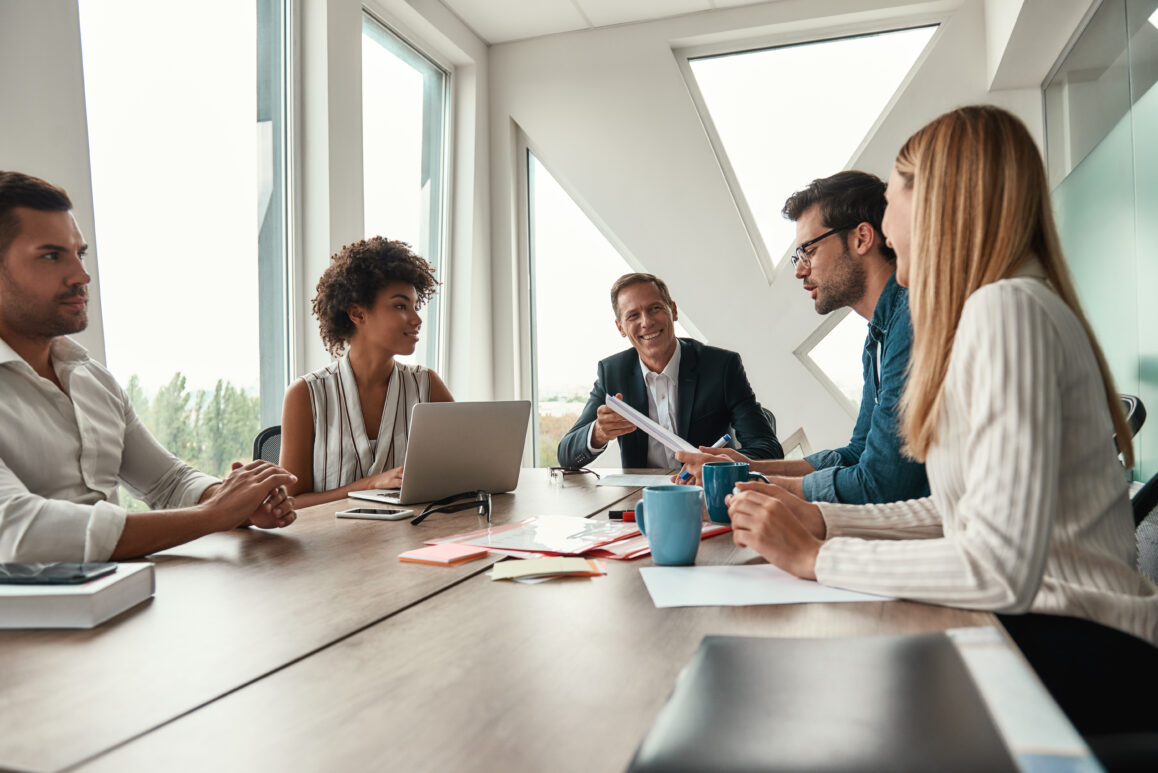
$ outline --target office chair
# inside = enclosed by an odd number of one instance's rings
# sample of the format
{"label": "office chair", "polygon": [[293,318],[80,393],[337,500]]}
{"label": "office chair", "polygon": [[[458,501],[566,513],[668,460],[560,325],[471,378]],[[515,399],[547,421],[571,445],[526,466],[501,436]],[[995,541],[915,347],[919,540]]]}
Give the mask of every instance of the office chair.
{"label": "office chair", "polygon": [[279,424],[260,430],[254,441],[252,459],[269,461],[275,464],[280,464],[281,428]]}
{"label": "office chair", "polygon": [[1125,394],[1119,394],[1126,414],[1127,422],[1130,428],[1132,436],[1136,436],[1143,425],[1147,416],[1145,407],[1141,401],[1137,396]]}
{"label": "office chair", "polygon": [[[775,416],[768,408],[761,406],[762,411],[770,423],[774,436],[775,434],[777,425]],[[733,439],[727,444],[730,448],[742,450],[742,448],[736,439],[736,432],[733,426],[729,426],[729,433]]]}
{"label": "office chair", "polygon": [[1154,581],[1158,583],[1158,474],[1155,474],[1132,499],[1132,505],[1136,530],[1136,537],[1138,552],[1138,568]]}

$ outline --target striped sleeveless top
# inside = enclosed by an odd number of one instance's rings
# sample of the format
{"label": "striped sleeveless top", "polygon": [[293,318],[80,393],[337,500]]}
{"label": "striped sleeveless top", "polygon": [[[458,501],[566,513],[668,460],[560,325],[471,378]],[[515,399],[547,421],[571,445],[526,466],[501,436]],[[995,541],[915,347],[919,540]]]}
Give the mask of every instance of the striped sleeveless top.
{"label": "striped sleeveless top", "polygon": [[396,362],[389,378],[386,398],[376,440],[371,442],[362,414],[356,381],[346,354],[333,363],[303,377],[309,392],[314,421],[313,488],[317,492],[338,488],[354,481],[401,465],[405,457],[411,408],[416,403],[429,401],[429,371],[424,367]]}

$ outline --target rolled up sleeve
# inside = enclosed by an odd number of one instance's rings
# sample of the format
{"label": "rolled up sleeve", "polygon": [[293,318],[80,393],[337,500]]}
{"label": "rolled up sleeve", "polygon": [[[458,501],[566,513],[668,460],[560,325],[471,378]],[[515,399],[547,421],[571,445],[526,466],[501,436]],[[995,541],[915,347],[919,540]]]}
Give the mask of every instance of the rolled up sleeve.
{"label": "rolled up sleeve", "polygon": [[7,561],[32,562],[63,561],[104,561],[109,559],[123,531],[126,516],[125,509],[104,500],[91,504],[81,504],[63,500],[47,499],[31,493],[4,462],[0,459],[0,559]]}
{"label": "rolled up sleeve", "polygon": [[153,509],[169,509],[187,507],[197,504],[207,488],[221,481],[216,478],[197,471],[178,459],[158,442],[130,409],[125,432],[125,442],[119,478],[133,493],[142,499]]}

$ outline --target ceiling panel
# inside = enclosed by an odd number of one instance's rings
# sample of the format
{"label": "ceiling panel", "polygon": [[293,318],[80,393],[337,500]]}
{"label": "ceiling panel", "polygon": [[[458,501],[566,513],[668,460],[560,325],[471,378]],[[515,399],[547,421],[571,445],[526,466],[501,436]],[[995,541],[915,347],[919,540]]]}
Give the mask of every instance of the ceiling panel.
{"label": "ceiling panel", "polygon": [[700,11],[710,10],[713,6],[711,0],[632,0],[628,2],[621,0],[575,0],[595,27],[616,24],[652,20]]}
{"label": "ceiling panel", "polygon": [[588,28],[589,24],[571,0],[471,0],[441,0],[481,37],[489,43],[498,43],[555,33]]}

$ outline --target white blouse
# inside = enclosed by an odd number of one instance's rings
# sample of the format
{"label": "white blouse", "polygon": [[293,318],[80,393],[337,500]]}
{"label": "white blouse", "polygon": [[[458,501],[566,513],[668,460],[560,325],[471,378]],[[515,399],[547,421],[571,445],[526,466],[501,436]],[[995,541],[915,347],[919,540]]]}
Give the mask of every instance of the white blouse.
{"label": "white blouse", "polygon": [[936,439],[926,458],[931,497],[882,505],[859,506],[819,504],[830,535],[818,554],[817,580],[828,585],[946,605],[1013,613],[1027,611],[1081,617],[1114,627],[1158,644],[1158,589],[1136,569],[1136,544],[1125,476],[1112,444],[1113,428],[1096,359],[1080,321],[1039,276],[1022,276],[984,286],[967,300],[954,340]]}
{"label": "white blouse", "polygon": [[401,465],[405,457],[411,408],[416,402],[429,402],[429,370],[423,367],[396,362],[389,377],[382,417],[373,442],[370,438],[363,418],[356,380],[346,354],[333,363],[303,377],[309,391],[314,421],[313,485],[316,492],[331,490]]}

